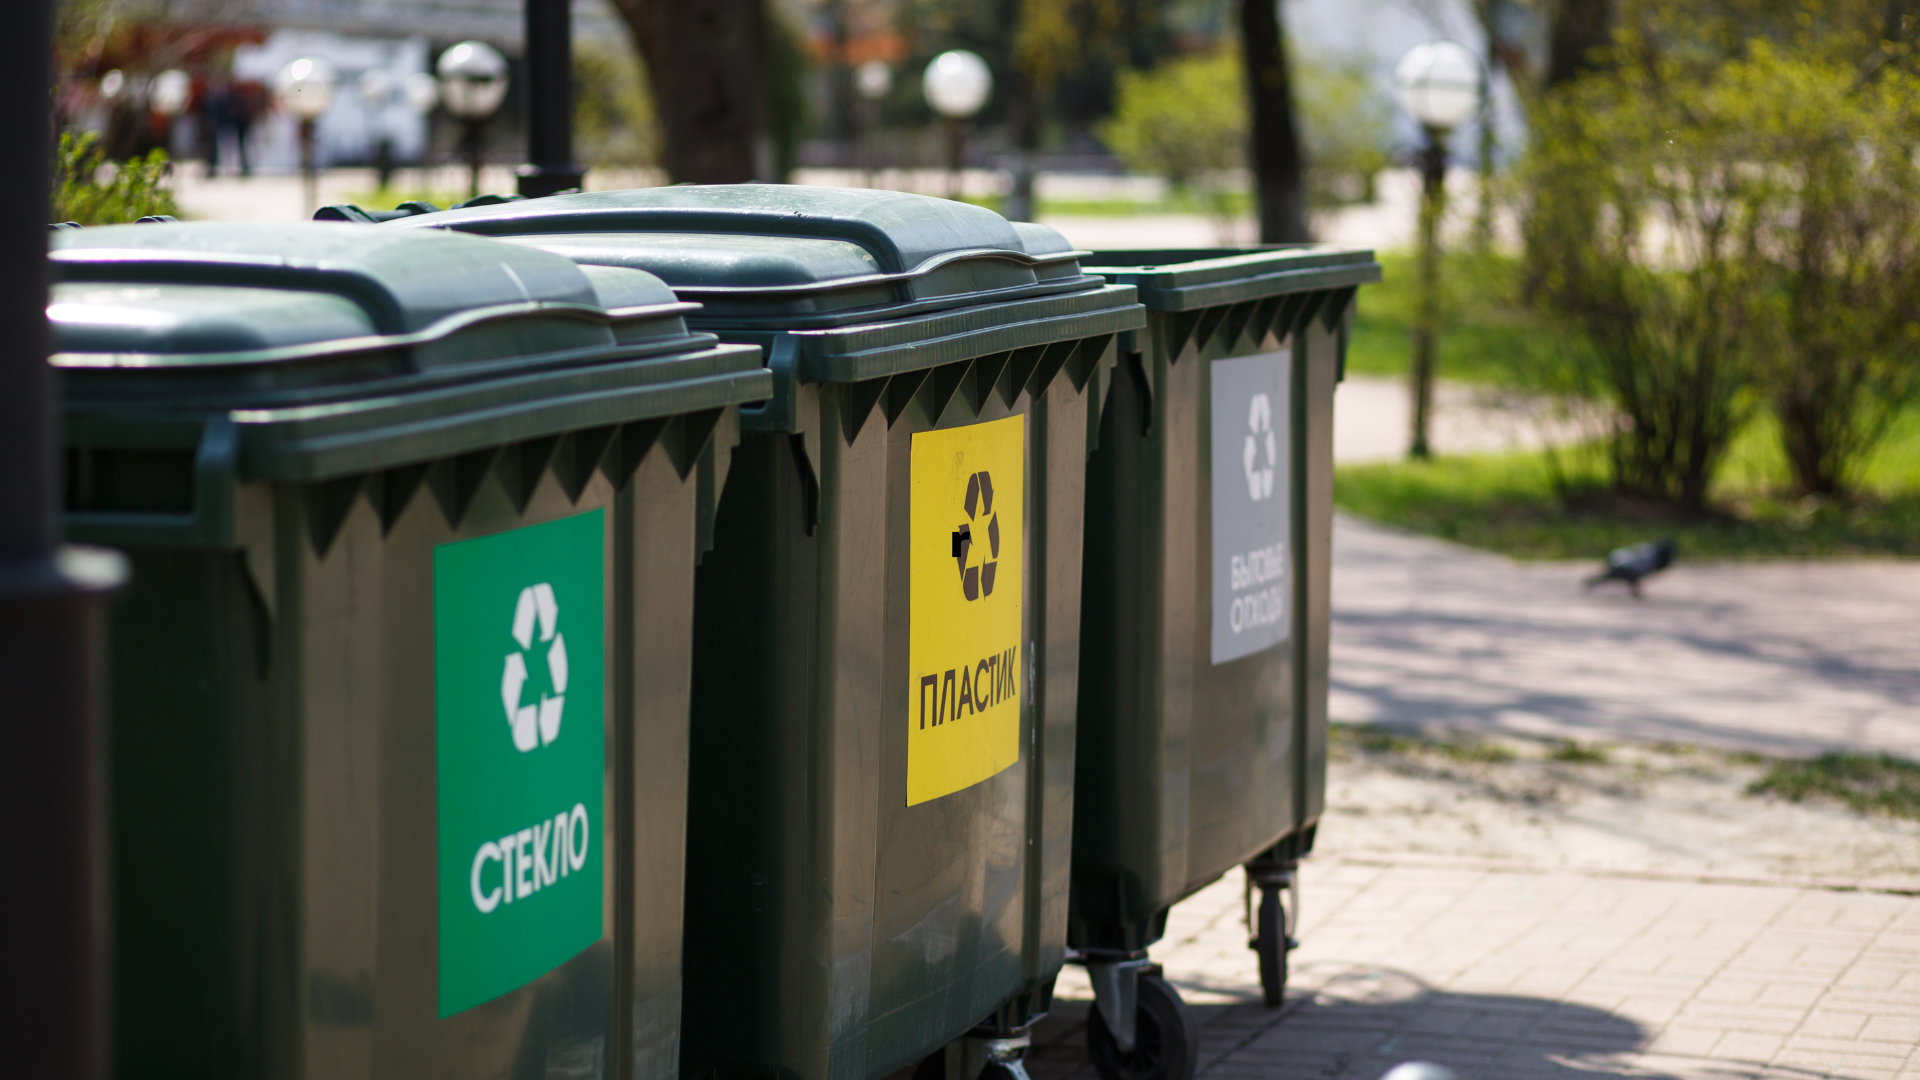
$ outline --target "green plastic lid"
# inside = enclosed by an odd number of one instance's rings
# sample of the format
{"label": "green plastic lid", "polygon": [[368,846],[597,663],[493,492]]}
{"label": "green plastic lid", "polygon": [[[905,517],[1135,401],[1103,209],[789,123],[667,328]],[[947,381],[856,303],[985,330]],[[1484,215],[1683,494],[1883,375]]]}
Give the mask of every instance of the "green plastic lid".
{"label": "green plastic lid", "polygon": [[581,263],[646,269],[667,281],[681,297],[703,303],[694,325],[719,329],[793,329],[838,326],[965,306],[1096,289],[1103,282],[1080,271],[1080,253],[1046,226],[1010,222],[985,207],[899,192],[772,185],[683,186],[574,194],[407,217],[385,223],[389,230],[430,228],[478,233],[557,252]]}
{"label": "green plastic lid", "polygon": [[630,268],[584,267],[549,252],[445,232],[382,230],[346,223],[252,224],[191,223],[111,227],[54,233],[50,258],[55,281],[48,310],[72,445],[140,450],[205,444],[210,423],[233,431],[232,474],[243,479],[317,480],[433,461],[586,429],[706,411],[768,398],[772,386],[757,347],[722,344],[684,323],[697,305],[679,300],[657,277]]}
{"label": "green plastic lid", "polygon": [[1292,293],[1352,287],[1380,281],[1382,271],[1371,250],[1312,244],[1246,248],[1116,250],[1093,253],[1086,258],[1089,272],[1138,287],[1141,302],[1151,311],[1180,311],[1266,299]]}
{"label": "green plastic lid", "polygon": [[634,357],[636,349],[665,353],[711,346],[712,336],[688,332],[683,317],[697,306],[677,299],[663,282],[639,271],[581,267],[548,253],[449,234],[385,232],[344,224],[206,224],[111,227],[53,234],[52,264],[56,280],[49,309],[56,365],[69,370],[78,397],[230,405],[310,401],[498,376],[512,370]]}
{"label": "green plastic lid", "polygon": [[680,186],[577,194],[394,219],[378,227],[393,231],[428,229],[468,231],[561,254],[582,264],[645,269],[665,280],[679,296],[703,304],[688,325],[766,348],[778,379],[769,417],[789,398],[788,381],[867,383],[870,390],[896,375],[918,380],[928,369],[1009,355],[1042,386],[1059,365],[1033,358],[1074,354],[1085,361],[1069,370],[1089,369],[1115,334],[1145,325],[1133,288],[1082,272],[1079,253],[1050,227],[1008,221],[990,210],[958,202],[892,191],[775,185]]}

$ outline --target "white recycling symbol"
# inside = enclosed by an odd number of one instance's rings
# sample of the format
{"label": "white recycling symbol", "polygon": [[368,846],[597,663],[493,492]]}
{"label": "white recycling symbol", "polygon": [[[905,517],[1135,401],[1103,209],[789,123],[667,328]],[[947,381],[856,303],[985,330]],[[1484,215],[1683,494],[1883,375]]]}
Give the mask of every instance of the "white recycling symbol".
{"label": "white recycling symbol", "polygon": [[[501,687],[502,700],[515,747],[526,753],[558,738],[569,671],[563,636],[557,631],[558,607],[554,591],[548,582],[522,588],[517,600],[511,633],[520,649],[507,653]],[[528,679],[527,654],[533,647],[537,622],[539,642],[548,643],[545,658],[553,694],[543,694],[537,703],[521,705],[521,695]]]}
{"label": "white recycling symbol", "polygon": [[[1249,423],[1250,431],[1245,440],[1243,456],[1250,497],[1257,502],[1270,497],[1273,490],[1277,460],[1276,434],[1273,429],[1270,403],[1267,394],[1261,393],[1254,396],[1250,404]],[[1266,465],[1258,468],[1259,452],[1259,440],[1264,435]]]}

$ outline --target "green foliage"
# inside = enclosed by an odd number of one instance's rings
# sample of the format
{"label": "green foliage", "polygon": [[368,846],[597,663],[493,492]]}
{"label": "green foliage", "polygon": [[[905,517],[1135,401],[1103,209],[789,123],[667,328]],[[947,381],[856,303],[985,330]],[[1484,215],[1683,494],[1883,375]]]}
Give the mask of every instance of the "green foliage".
{"label": "green foliage", "polygon": [[1604,747],[1597,744],[1584,744],[1571,740],[1563,740],[1555,745],[1547,756],[1550,761],[1567,764],[1609,764],[1610,756]]}
{"label": "green foliage", "polygon": [[573,57],[575,138],[580,161],[589,166],[647,166],[658,162],[661,137],[649,87],[639,55],[624,44],[581,42],[576,46]]}
{"label": "green foliage", "polygon": [[157,149],[143,157],[121,162],[108,169],[97,136],[92,133],[67,133],[61,134],[53,167],[50,215],[53,222],[75,221],[83,225],[129,223],[150,215],[178,216],[179,210],[166,183],[170,168],[165,152]]}
{"label": "green foliage", "polygon": [[1622,492],[1701,509],[1729,442],[1761,403],[1773,404],[1798,491],[1826,495],[1847,491],[1877,441],[1920,389],[1920,170],[1909,151],[1920,133],[1920,82],[1880,51],[1859,63],[1861,32],[1805,18],[1790,50],[1756,38],[1730,57],[1724,51],[1733,15],[1680,28],[1675,4],[1642,3],[1653,28],[1623,35],[1617,64],[1556,90],[1535,108],[1533,143],[1520,174],[1532,297],[1585,333],[1595,350],[1572,370],[1563,391],[1607,401],[1625,417],[1611,446],[1613,481]]}
{"label": "green foliage", "polygon": [[1533,452],[1438,458],[1428,462],[1397,462],[1342,466],[1336,471],[1335,500],[1342,509],[1394,526],[1522,558],[1600,558],[1610,549],[1658,535],[1673,535],[1684,558],[1920,556],[1920,406],[1902,415],[1861,472],[1861,494],[1848,500],[1780,496],[1787,470],[1770,420],[1762,414],[1730,443],[1722,473],[1711,493],[1716,510],[1690,514],[1663,502],[1618,497],[1607,487],[1608,446],[1567,447],[1555,453]]}
{"label": "green foliage", "polygon": [[1762,44],[1750,59],[1730,65],[1722,78],[1731,92],[1752,103],[1747,137],[1752,161],[1765,162],[1781,209],[1758,222],[1760,245],[1770,255],[1774,277],[1758,329],[1766,382],[1797,489],[1806,494],[1836,495],[1855,482],[1866,455],[1920,388],[1920,172],[1909,150],[1920,133],[1914,110],[1920,103],[1920,81],[1901,69],[1887,69],[1863,85],[1850,65],[1787,57]]}
{"label": "green foliage", "polygon": [[1392,116],[1390,104],[1383,98],[1364,59],[1325,63],[1298,54],[1293,61],[1293,89],[1307,165],[1307,195],[1310,206],[1327,207],[1374,201],[1374,177],[1391,164]]}
{"label": "green foliage", "polygon": [[1920,820],[1920,764],[1883,754],[1827,753],[1813,759],[1777,761],[1747,789],[1749,795],[1775,795],[1796,803],[1814,799],[1838,802],[1859,813]]}
{"label": "green foliage", "polygon": [[1534,139],[1521,177],[1530,202],[1525,229],[1534,287],[1548,308],[1578,326],[1595,346],[1591,363],[1572,368],[1567,393],[1607,401],[1625,417],[1611,445],[1613,481],[1624,493],[1701,509],[1718,460],[1747,416],[1757,369],[1752,328],[1766,283],[1758,234],[1761,219],[1777,210],[1769,177],[1739,150],[1746,103],[1712,85],[1660,79],[1638,67],[1620,67],[1579,80],[1550,95],[1536,111]]}
{"label": "green foliage", "polygon": [[1177,192],[1198,194],[1218,216],[1231,216],[1229,192],[1224,186],[1224,173],[1244,164],[1248,124],[1246,95],[1239,58],[1229,50],[1207,55],[1170,60],[1147,72],[1123,72],[1119,75],[1117,106],[1112,118],[1098,127],[1100,136],[1131,171],[1164,176]]}
{"label": "green foliage", "polygon": [[1336,723],[1330,725],[1331,740],[1338,747],[1355,749],[1368,755],[1410,758],[1431,755],[1456,763],[1492,765],[1512,762],[1518,757],[1511,748],[1500,743],[1480,739],[1466,733],[1453,733],[1445,739],[1434,739],[1417,734],[1400,733],[1369,725],[1352,725]]}

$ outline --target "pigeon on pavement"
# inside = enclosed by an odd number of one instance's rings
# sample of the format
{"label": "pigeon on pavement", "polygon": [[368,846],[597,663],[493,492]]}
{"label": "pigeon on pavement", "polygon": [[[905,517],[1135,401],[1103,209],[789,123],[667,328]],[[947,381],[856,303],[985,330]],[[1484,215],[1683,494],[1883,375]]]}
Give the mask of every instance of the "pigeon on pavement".
{"label": "pigeon on pavement", "polygon": [[1641,584],[1642,580],[1670,566],[1674,556],[1675,546],[1672,538],[1662,538],[1616,549],[1609,553],[1604,571],[1585,580],[1584,585],[1588,589],[1609,581],[1625,582],[1634,598],[1642,597]]}

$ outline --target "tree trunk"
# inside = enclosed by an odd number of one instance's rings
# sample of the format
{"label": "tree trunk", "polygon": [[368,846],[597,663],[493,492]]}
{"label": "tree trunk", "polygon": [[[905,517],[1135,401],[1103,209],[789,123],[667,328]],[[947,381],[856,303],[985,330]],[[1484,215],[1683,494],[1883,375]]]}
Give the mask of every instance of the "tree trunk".
{"label": "tree trunk", "polygon": [[662,162],[672,182],[734,183],[755,180],[756,149],[763,150],[767,138],[766,25],[765,0],[615,0],[618,9],[630,27],[646,65],[663,136]]}
{"label": "tree trunk", "polygon": [[1604,61],[1599,51],[1611,44],[1614,10],[1613,0],[1559,0],[1553,7],[1550,21],[1548,70],[1546,84],[1550,88],[1595,68]]}
{"label": "tree trunk", "polygon": [[1241,35],[1244,64],[1248,76],[1251,125],[1250,159],[1255,183],[1260,243],[1298,243],[1310,240],[1306,225],[1302,159],[1290,90],[1290,78],[1284,36],[1277,0],[1241,0]]}

